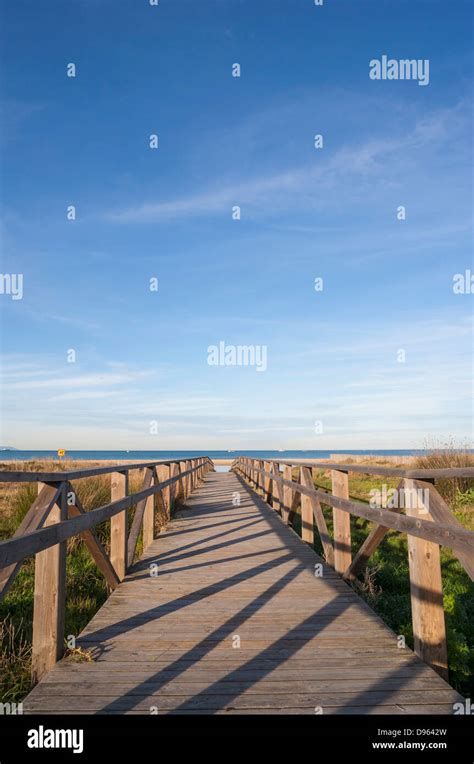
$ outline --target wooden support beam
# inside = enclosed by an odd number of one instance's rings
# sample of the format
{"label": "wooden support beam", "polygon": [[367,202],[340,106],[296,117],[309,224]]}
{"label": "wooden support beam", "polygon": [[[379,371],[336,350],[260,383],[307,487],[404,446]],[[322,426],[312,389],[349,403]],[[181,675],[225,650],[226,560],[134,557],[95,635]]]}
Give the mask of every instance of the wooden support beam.
{"label": "wooden support beam", "polygon": [[[193,487],[194,473],[187,475],[187,496],[188,496],[192,493]],[[185,468],[188,472],[192,467],[192,463],[191,460],[186,460],[185,464]]]}
{"label": "wooden support beam", "polygon": [[[435,487],[431,484],[425,481],[417,480],[413,480],[413,486],[418,491],[426,491],[428,495],[428,506],[429,514],[433,521],[440,524],[451,527],[455,530],[463,529],[462,525],[453,514],[444,500]],[[452,551],[466,571],[472,581],[474,581],[474,548],[466,552]]]}
{"label": "wooden support beam", "polygon": [[[289,521],[290,512],[292,507],[293,497],[293,490],[289,486],[285,485],[283,487],[283,507],[282,516],[287,525]],[[290,465],[285,465],[283,472],[284,478],[287,481],[292,481],[292,469]]]}
{"label": "wooden support beam", "polygon": [[[319,532],[323,549],[325,559],[328,564],[334,567],[334,550],[333,546],[319,499],[312,496],[306,497],[312,512],[313,517]],[[308,467],[301,467],[301,481],[302,485],[308,488],[314,488],[314,482],[312,472]]]}
{"label": "wooden support beam", "polygon": [[[66,553],[66,542],[62,542],[38,553],[35,558],[34,602],[31,675],[33,684],[38,682],[45,673],[49,671],[60,658],[63,652],[65,607]],[[60,496],[57,503],[52,507],[44,522],[45,526],[53,525],[67,519],[66,483],[62,483]],[[43,487],[41,482],[38,486],[40,493]]]}
{"label": "wooden support beam", "polygon": [[[311,497],[303,494],[301,496],[301,539],[313,546],[314,542],[313,512],[311,498]],[[304,473],[305,467],[300,467],[300,481],[304,486],[307,473]],[[310,477],[311,487],[313,487],[312,480]]]}
{"label": "wooden support beam", "polygon": [[254,459],[252,461],[252,471],[254,486],[256,493],[259,494],[260,492],[260,487],[259,489],[261,477],[259,472],[256,471],[259,469],[259,464],[258,460]]}
{"label": "wooden support beam", "polygon": [[[416,654],[435,669],[443,678],[448,679],[447,651],[439,545],[408,534],[408,551],[414,647]],[[420,501],[417,506],[405,506],[405,513],[411,517],[428,519],[427,507]],[[416,487],[412,479],[404,479],[404,489],[414,495]]]}
{"label": "wooden support beam", "polygon": [[[334,547],[334,565],[336,572],[343,574],[350,565],[352,560],[351,543],[350,514],[333,507],[333,525]],[[343,499],[349,499],[349,494],[348,473],[333,470],[331,471],[332,483],[332,494]]]}
{"label": "wooden support beam", "polygon": [[[377,523],[365,540],[351,563],[343,574],[343,578],[349,581],[354,580],[359,573],[364,569],[370,558],[382,541],[390,529]],[[396,489],[396,495],[400,497],[400,491],[405,487],[401,480]],[[400,506],[392,508],[392,511],[398,512],[402,511]]]}
{"label": "wooden support beam", "polygon": [[[112,590],[116,588],[120,582],[115,570],[104,548],[100,542],[94,530],[90,529],[80,534],[80,538],[84,541],[96,564],[99,569],[103,574],[109,586]],[[73,505],[67,504],[68,517],[75,517],[85,513],[84,509],[76,493],[68,483],[67,490],[67,495],[72,491],[75,503]]]}
{"label": "wooden support beam", "polygon": [[183,469],[182,462],[179,462],[175,465],[177,470],[178,480],[176,484],[176,489],[175,500],[184,501],[185,487],[184,479],[182,476]]}
{"label": "wooden support beam", "polygon": [[[170,508],[170,515],[171,517],[171,512],[176,502],[177,497],[179,492],[179,485],[177,480],[170,485],[170,502],[169,506]],[[172,479],[178,475],[178,465],[174,463],[169,466],[170,472],[170,478]]]}
{"label": "wooden support beam", "polygon": [[[189,476],[185,475],[183,479],[183,492],[182,499],[184,503],[189,495]],[[180,467],[183,473],[187,472],[188,468],[188,464],[187,460],[182,461],[184,462],[180,462]]]}
{"label": "wooden support beam", "polygon": [[297,488],[298,484],[294,483],[296,490],[294,490],[293,495],[292,502],[288,518],[288,524],[292,525],[294,517],[297,513],[298,509],[301,505],[302,492]]}
{"label": "wooden support beam", "polygon": [[[134,561],[135,553],[144,517],[146,506],[150,507],[153,514],[153,504],[148,503],[154,498],[152,494],[146,498],[139,501],[136,506],[135,511],[128,538],[127,552],[128,566],[132,565]],[[155,472],[154,468],[146,468],[144,473],[142,489],[148,489],[152,484]],[[146,532],[149,533],[149,527]]]}
{"label": "wooden support beam", "polygon": [[[114,515],[111,520],[110,560],[120,581],[126,576],[127,567],[127,541],[128,519],[128,511],[125,509],[118,514]],[[111,474],[111,503],[125,497],[128,493],[128,472],[116,472]]]}
{"label": "wooden support beam", "polygon": [[[273,497],[272,505],[276,512],[277,510],[282,516],[283,512],[283,487],[279,481],[275,480],[273,483],[273,489],[272,493]],[[271,466],[272,472],[279,478],[279,468],[277,463],[273,463]]]}
{"label": "wooden support beam", "polygon": [[[157,495],[159,503],[161,496],[162,505],[165,516],[169,520],[171,516],[171,485],[168,485],[159,493]],[[173,476],[171,472],[171,465],[159,465],[156,470],[159,483],[169,480]]]}
{"label": "wooden support beam", "polygon": [[[37,497],[30,508],[15,532],[13,538],[22,536],[40,528],[42,528],[49,513],[59,499],[61,494],[62,486],[57,484],[49,485],[44,485],[40,483],[37,488],[39,492]],[[22,561],[12,564],[0,570],[0,601],[5,597],[22,565]]]}
{"label": "wooden support beam", "polygon": [[[264,475],[264,498],[266,503],[270,504],[272,497],[272,478],[268,475]],[[272,469],[271,463],[267,461],[264,461],[264,469],[266,473],[271,473]]]}
{"label": "wooden support beam", "polygon": [[[143,516],[143,526],[142,530],[143,550],[145,551],[150,545],[153,542],[155,534],[154,532],[155,528],[155,496],[151,494],[145,501]],[[150,485],[154,482],[158,482],[158,477],[155,469],[151,471],[152,475]],[[144,481],[143,487],[148,487]]]}
{"label": "wooden support beam", "polygon": [[261,474],[258,470],[260,470],[260,461],[256,459],[254,460],[255,480],[255,489],[257,494],[261,496],[261,485],[263,478]]}

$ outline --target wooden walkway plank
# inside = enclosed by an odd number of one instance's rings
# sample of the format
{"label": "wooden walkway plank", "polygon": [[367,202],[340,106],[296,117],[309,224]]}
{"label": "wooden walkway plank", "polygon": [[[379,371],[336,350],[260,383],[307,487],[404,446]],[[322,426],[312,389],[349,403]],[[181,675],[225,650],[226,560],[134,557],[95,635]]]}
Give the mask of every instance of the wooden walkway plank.
{"label": "wooden walkway plank", "polygon": [[[66,658],[59,662],[24,700],[24,713],[159,714],[165,713],[304,714],[312,713],[363,714],[453,714],[453,704],[462,699],[441,677],[408,649],[399,649],[396,636],[338,574],[316,555],[283,520],[234,473],[209,473],[165,531],[156,538],[77,639],[77,645],[90,652],[94,660],[78,663]],[[315,576],[315,564],[322,564],[322,577]],[[241,504],[233,503],[237,494]]]}

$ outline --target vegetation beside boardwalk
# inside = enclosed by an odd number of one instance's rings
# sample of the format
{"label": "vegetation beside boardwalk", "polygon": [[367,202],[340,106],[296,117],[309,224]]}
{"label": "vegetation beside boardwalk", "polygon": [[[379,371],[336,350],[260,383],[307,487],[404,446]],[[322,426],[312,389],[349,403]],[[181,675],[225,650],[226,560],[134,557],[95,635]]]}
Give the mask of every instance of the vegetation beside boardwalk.
{"label": "vegetation beside boardwalk", "polygon": [[[34,579],[34,558],[25,561],[8,595],[0,604],[0,702],[20,702],[30,690],[31,647]],[[407,544],[406,536],[391,530],[371,558],[369,564],[356,589],[397,634],[404,635],[409,646],[413,648],[409,583]],[[443,547],[441,556],[451,684],[465,696],[474,698],[474,585],[451,552]],[[76,537],[68,541],[65,635],[78,635],[108,596],[108,586],[84,544]],[[2,484],[0,495],[0,540],[11,538],[37,495],[37,484]],[[466,528],[474,530],[474,480],[463,479],[458,481],[437,481],[437,487],[458,519]],[[86,511],[110,502],[110,474],[75,481],[73,486]],[[433,468],[474,465],[474,455],[452,448],[448,451],[433,451],[417,459],[416,467]],[[368,503],[371,490],[384,484],[389,488],[396,488],[399,480],[355,473],[350,473],[350,497]],[[363,518],[351,517],[352,546],[354,556],[371,530],[372,524]],[[0,469],[31,470],[51,470],[51,460],[0,464]],[[102,543],[109,550],[110,522],[105,522],[95,529]],[[331,489],[330,472],[315,472],[315,485]],[[69,470],[84,467],[84,462],[65,461],[54,465],[54,469]],[[142,480],[138,472],[131,472],[130,492],[139,490]],[[323,505],[329,531],[332,535],[332,509]],[[322,549],[316,532],[315,549],[321,555]],[[300,519],[297,515],[294,526],[300,533]],[[98,466],[88,461],[87,467]]]}

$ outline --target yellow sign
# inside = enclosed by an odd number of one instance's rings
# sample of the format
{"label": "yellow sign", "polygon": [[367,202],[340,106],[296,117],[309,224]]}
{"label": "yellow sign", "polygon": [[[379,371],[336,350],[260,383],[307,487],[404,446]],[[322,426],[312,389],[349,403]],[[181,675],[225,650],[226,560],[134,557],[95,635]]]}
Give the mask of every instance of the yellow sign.
{"label": "yellow sign", "polygon": [[65,451],[64,449],[58,449],[57,453],[59,457],[64,457],[66,452]]}

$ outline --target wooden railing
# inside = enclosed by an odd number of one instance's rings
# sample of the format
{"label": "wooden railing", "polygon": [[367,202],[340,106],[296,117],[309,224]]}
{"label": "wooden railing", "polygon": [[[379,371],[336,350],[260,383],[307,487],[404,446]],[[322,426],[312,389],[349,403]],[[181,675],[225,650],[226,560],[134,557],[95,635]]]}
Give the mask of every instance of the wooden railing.
{"label": "wooden railing", "polygon": [[[155,496],[167,519],[177,499],[184,500],[213,467],[211,460],[205,456],[187,460],[143,462],[71,471],[42,472],[0,471],[0,481],[20,483],[38,482],[38,495],[12,538],[0,543],[0,599],[6,595],[25,558],[35,555],[35,572],[32,653],[32,678],[36,683],[63,654],[67,539],[80,534],[111,590],[116,588],[133,562],[141,531],[144,550],[153,541],[155,524]],[[106,474],[111,475],[111,502],[86,513],[70,481]],[[110,518],[110,557],[93,530],[98,524]],[[142,490],[128,494],[129,474],[133,469],[144,472]],[[135,513],[128,533],[128,510],[135,505]]]}
{"label": "wooden railing", "polygon": [[[294,462],[275,460],[258,460],[240,456],[233,464],[234,471],[242,476],[266,502],[279,512],[286,523],[291,524],[296,513],[300,510],[302,539],[313,546],[315,525],[319,533],[325,560],[346,580],[354,582],[389,530],[396,530],[407,534],[412,617],[415,652],[444,677],[448,679],[448,666],[440,556],[440,545],[450,548],[470,577],[474,581],[474,532],[467,530],[458,522],[434,485],[436,479],[447,478],[474,477],[474,467],[443,469],[406,469],[347,464]],[[400,478],[396,495],[404,498],[392,509],[372,505],[349,499],[349,472]],[[370,520],[375,525],[352,560],[350,514]],[[315,488],[314,471],[331,470],[332,492]],[[329,534],[321,503],[333,508],[333,538]],[[292,479],[296,467],[299,480]]]}

